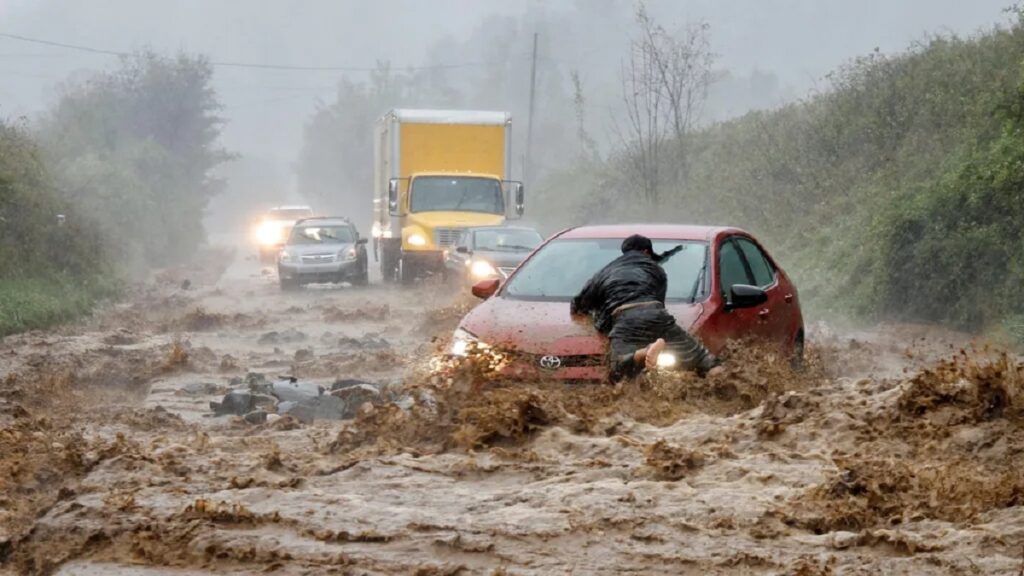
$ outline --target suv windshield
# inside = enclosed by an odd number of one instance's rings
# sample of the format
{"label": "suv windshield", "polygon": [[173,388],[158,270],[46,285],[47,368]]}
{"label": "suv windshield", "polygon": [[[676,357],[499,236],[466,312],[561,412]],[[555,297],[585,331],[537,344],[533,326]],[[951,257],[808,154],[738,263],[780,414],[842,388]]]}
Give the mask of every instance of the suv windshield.
{"label": "suv windshield", "polygon": [[542,242],[542,238],[537,231],[521,229],[495,229],[491,230],[477,230],[474,235],[474,249],[482,251],[504,251],[519,252],[532,250]]}
{"label": "suv windshield", "polygon": [[[569,300],[576,295],[590,277],[611,261],[621,255],[621,239],[568,239],[551,241],[530,258],[509,281],[503,293],[506,297],[524,299],[553,300]],[[707,247],[706,243],[693,241],[652,240],[655,251],[662,252],[681,244],[685,248],[662,264],[668,276],[667,299],[688,302],[701,299],[705,293],[706,275],[703,271]]]}
{"label": "suv windshield", "polygon": [[410,208],[410,212],[445,211],[462,211],[503,214],[504,206],[501,183],[491,178],[471,177],[448,177],[420,176],[415,179],[412,185]]}
{"label": "suv windshield", "polygon": [[354,241],[351,227],[346,225],[332,225],[322,226],[308,225],[293,228],[288,243],[292,245],[319,244],[344,243],[350,243]]}

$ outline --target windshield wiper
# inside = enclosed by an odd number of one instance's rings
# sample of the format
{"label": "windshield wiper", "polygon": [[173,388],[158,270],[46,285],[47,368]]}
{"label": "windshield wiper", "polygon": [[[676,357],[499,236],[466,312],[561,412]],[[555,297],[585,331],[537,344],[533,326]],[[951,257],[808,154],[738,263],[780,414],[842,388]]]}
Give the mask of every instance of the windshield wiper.
{"label": "windshield wiper", "polygon": [[698,275],[695,281],[690,295],[689,302],[692,303],[696,302],[698,291],[702,289],[704,276],[707,266],[706,259],[699,271]]}

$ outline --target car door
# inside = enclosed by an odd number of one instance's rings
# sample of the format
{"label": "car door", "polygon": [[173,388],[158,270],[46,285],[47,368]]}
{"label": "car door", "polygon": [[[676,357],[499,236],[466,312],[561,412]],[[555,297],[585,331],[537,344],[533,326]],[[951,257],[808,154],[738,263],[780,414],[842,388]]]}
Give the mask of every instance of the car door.
{"label": "car door", "polygon": [[764,331],[759,329],[760,317],[758,308],[741,308],[726,310],[723,305],[730,300],[730,287],[736,284],[752,284],[754,279],[739,247],[731,236],[719,241],[716,247],[716,265],[713,289],[719,292],[717,299],[721,304],[712,313],[714,317],[710,318],[704,338],[707,344],[713,348],[718,349],[728,340],[738,340],[760,335]]}
{"label": "car door", "polygon": [[787,342],[793,335],[787,333],[791,324],[788,313],[792,299],[792,295],[786,296],[784,288],[780,284],[777,271],[760,247],[750,239],[745,237],[735,237],[735,241],[748,265],[754,285],[764,289],[768,298],[764,305],[758,307],[759,322],[758,329],[763,337],[773,342],[783,343]]}

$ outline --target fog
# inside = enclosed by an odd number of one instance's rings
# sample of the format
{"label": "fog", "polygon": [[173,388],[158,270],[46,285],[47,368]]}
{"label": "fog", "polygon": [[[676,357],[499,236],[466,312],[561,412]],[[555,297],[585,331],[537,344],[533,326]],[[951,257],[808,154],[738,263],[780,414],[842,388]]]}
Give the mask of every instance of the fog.
{"label": "fog", "polygon": [[[215,88],[223,105],[225,147],[239,155],[228,168],[229,195],[254,194],[262,198],[297,199],[294,165],[302,143],[303,127],[318,105],[331,102],[340,78],[361,82],[379,62],[389,62],[393,70],[433,66],[447,83],[460,88],[469,104],[512,110],[517,117],[517,144],[523,141],[532,31],[540,32],[537,117],[553,131],[572,132],[570,71],[578,71],[586,94],[586,125],[603,148],[611,143],[609,123],[622,99],[617,77],[630,36],[634,33],[634,2],[610,0],[431,0],[330,1],[172,0],[5,0],[0,3],[0,32],[80,47],[76,49],[0,37],[0,116],[34,118],[54,103],[62,82],[117,65],[117,57],[84,49],[124,52],[148,47],[159,53],[185,51],[207,55],[215,64]],[[824,75],[845,61],[876,49],[886,53],[902,50],[933,32],[968,34],[1006,20],[1006,0],[919,0],[846,2],[810,0],[744,1],[729,2],[652,0],[648,5],[655,18],[669,30],[701,19],[708,23],[720,81],[712,90],[704,121],[725,119],[754,107],[772,107],[822,88]],[[490,92],[471,89],[473,83],[498,82],[502,88]],[[268,69],[235,64],[285,66],[305,69]]]}

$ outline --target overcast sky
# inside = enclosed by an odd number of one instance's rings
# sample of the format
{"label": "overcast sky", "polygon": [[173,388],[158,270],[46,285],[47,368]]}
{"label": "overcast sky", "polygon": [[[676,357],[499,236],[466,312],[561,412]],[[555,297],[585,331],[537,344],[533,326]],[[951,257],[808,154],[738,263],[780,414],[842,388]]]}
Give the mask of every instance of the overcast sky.
{"label": "overcast sky", "polygon": [[[607,38],[594,39],[599,49],[549,56],[598,79],[611,77],[601,71],[618,70],[622,47],[631,32],[632,0],[194,0],[0,0],[0,32],[114,51],[149,47],[165,54],[180,50],[206,54],[214,61],[320,66],[372,67],[377,60],[389,60],[398,67],[421,64],[429,47],[443,37],[463,39],[486,17],[495,14],[518,16],[529,10],[576,11],[578,25],[586,31],[588,14],[608,16],[609,7],[622,16],[620,25],[599,28]],[[969,34],[1007,20],[1003,9],[1011,0],[651,0],[651,11],[669,27],[697,19],[707,19],[721,68],[743,75],[755,69],[775,74],[788,93],[799,95],[819,85],[824,74],[848,59],[878,48],[885,52],[901,51],[929,32]],[[330,100],[339,72],[253,70],[218,67],[215,80],[228,122],[223,143],[232,150],[287,165],[295,160],[303,123],[319,100]],[[72,75],[116,65],[115,57],[0,38],[0,117],[34,116],[54,102],[60,83]],[[460,64],[480,61],[475,54],[462,54]]]}

